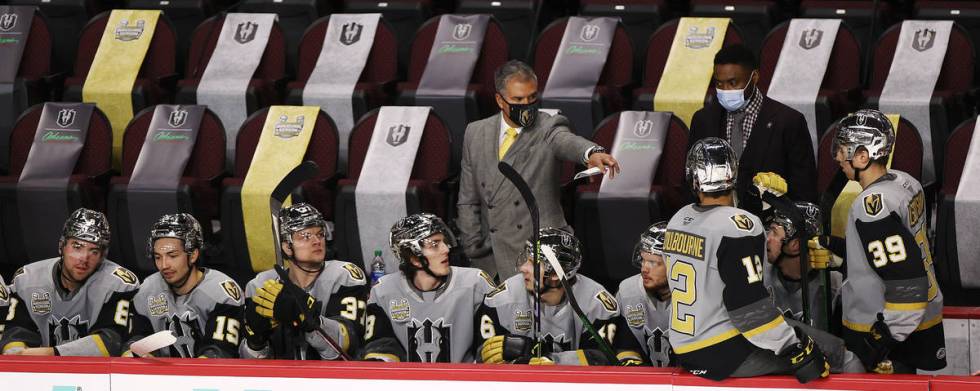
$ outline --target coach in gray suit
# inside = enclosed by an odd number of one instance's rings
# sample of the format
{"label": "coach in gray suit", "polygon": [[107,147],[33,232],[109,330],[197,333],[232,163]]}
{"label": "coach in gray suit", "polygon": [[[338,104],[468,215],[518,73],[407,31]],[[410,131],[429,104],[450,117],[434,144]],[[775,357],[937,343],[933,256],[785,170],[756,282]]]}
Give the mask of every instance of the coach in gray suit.
{"label": "coach in gray suit", "polygon": [[570,132],[570,122],[563,116],[538,113],[540,103],[536,76],[529,66],[513,59],[499,68],[495,73],[496,102],[502,113],[469,124],[465,132],[458,206],[458,226],[461,231],[461,243],[466,254],[475,266],[498,276],[501,281],[517,273],[516,265],[525,242],[531,235],[531,222],[527,207],[516,188],[498,171],[497,165],[500,160],[510,163],[528,183],[537,201],[540,214],[540,226],[570,229],[564,218],[560,203],[560,187],[559,178],[562,161],[584,163],[591,167],[598,167],[613,176],[620,170],[617,161],[601,147]]}

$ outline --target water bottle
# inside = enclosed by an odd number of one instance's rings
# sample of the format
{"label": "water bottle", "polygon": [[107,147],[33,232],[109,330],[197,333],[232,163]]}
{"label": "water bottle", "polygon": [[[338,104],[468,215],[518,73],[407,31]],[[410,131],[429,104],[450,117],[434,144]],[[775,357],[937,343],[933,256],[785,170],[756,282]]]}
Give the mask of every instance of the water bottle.
{"label": "water bottle", "polygon": [[371,285],[373,286],[377,284],[381,277],[385,276],[385,263],[382,257],[382,250],[375,250],[373,260],[371,266]]}

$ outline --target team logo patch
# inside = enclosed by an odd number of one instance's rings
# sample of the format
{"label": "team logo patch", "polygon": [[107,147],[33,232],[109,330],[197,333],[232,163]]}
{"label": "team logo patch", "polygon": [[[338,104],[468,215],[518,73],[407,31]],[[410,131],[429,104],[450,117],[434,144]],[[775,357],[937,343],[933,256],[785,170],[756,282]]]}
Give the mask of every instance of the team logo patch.
{"label": "team logo patch", "polygon": [[353,22],[342,25],[342,30],[339,38],[339,42],[345,45],[351,45],[359,41],[361,36],[362,32],[364,26],[360,24]]}
{"label": "team logo patch", "polygon": [[343,266],[344,269],[348,271],[352,279],[359,281],[365,281],[365,276],[363,272],[360,268],[353,264],[349,263],[345,263]]}
{"label": "team logo patch", "polygon": [[638,304],[634,305],[626,305],[625,317],[629,326],[635,328],[643,327],[645,323],[645,312],[644,308],[642,304]]}
{"label": "team logo patch", "polygon": [[168,121],[168,125],[172,127],[179,127],[183,126],[186,122],[187,117],[188,113],[186,110],[175,110],[169,114]]}
{"label": "team logo patch", "polygon": [[754,223],[749,216],[743,214],[740,214],[729,217],[734,223],[737,228],[744,231],[751,231],[754,227]]}
{"label": "team logo patch", "polygon": [[605,309],[610,312],[618,312],[618,305],[615,299],[611,294],[604,290],[600,290],[596,295],[596,299],[600,301]]}
{"label": "team logo patch", "polygon": [[159,295],[155,296],[151,296],[147,298],[147,305],[151,316],[166,316],[169,311],[169,304],[164,293],[160,293]]}
{"label": "team logo patch", "polygon": [[240,288],[237,283],[231,280],[226,280],[220,284],[223,289],[228,296],[232,299],[237,302],[241,301],[242,297],[242,293]]}
{"label": "team logo patch", "polygon": [[799,46],[804,49],[809,50],[819,46],[822,40],[823,31],[818,29],[811,29],[809,30],[804,30],[801,35],[799,43]]}
{"label": "team logo patch", "polygon": [[256,36],[258,24],[252,22],[252,21],[248,21],[243,23],[238,24],[236,30],[234,37],[235,41],[241,44],[245,44],[252,41]]}
{"label": "team logo patch", "polygon": [[397,147],[403,144],[407,139],[409,135],[411,127],[403,124],[399,124],[390,127],[386,138],[386,142],[393,147]]}
{"label": "team logo patch", "polygon": [[35,313],[41,315],[45,315],[49,314],[51,310],[51,306],[50,293],[46,291],[37,291],[31,293],[31,310]]}
{"label": "team logo patch", "polygon": [[274,126],[274,135],[280,138],[287,139],[295,137],[301,134],[302,132],[305,119],[303,115],[297,115],[295,122],[289,122],[287,115],[283,114],[279,118],[278,122]]}
{"label": "team logo patch", "polygon": [[586,42],[590,42],[596,39],[600,31],[600,26],[592,24],[587,24],[582,27],[580,32],[580,36],[581,40]]}
{"label": "team logo patch", "polygon": [[703,49],[710,46],[715,36],[715,27],[709,27],[703,32],[698,32],[698,27],[694,26],[695,27],[690,27],[685,38],[685,47],[692,49]]}
{"label": "team logo patch", "polygon": [[74,123],[76,116],[77,112],[73,109],[62,109],[58,111],[56,122],[60,127],[65,128],[70,126]]}
{"label": "team logo patch", "polygon": [[924,214],[925,209],[923,192],[920,189],[915,196],[913,196],[909,203],[908,207],[909,211],[909,222],[910,226],[917,226],[921,218]]}
{"label": "team logo patch", "polygon": [[10,31],[15,27],[17,23],[18,15],[14,13],[4,14],[0,15],[0,31]]}
{"label": "team logo patch", "polygon": [[470,35],[472,30],[472,24],[468,23],[463,23],[459,24],[456,24],[453,29],[453,33],[452,37],[456,40],[462,41],[467,39]]}
{"label": "team logo patch", "polygon": [[527,332],[531,330],[533,324],[533,320],[532,315],[530,310],[524,311],[518,310],[514,310],[514,323],[515,331],[522,332]]}
{"label": "team logo patch", "polygon": [[451,358],[451,331],[452,325],[448,323],[442,318],[433,321],[427,318],[423,322],[413,318],[407,328],[408,346],[408,356],[410,362],[449,362]]}
{"label": "team logo patch", "polygon": [[393,321],[400,322],[404,322],[409,320],[411,309],[407,299],[400,298],[398,299],[394,299],[389,302],[389,311],[390,317]]}
{"label": "team logo patch", "polygon": [[124,42],[133,41],[140,38],[144,30],[145,24],[145,20],[137,20],[134,25],[130,25],[128,20],[122,19],[115,30],[115,39]]}
{"label": "team logo patch", "polygon": [[113,275],[119,278],[124,284],[134,285],[138,284],[138,279],[134,273],[122,267],[118,267],[113,271]]}
{"label": "team logo patch", "polygon": [[653,121],[649,120],[640,120],[635,123],[633,128],[633,132],[635,136],[641,138],[645,138],[651,135],[654,127]]}
{"label": "team logo patch", "polygon": [[882,195],[879,193],[873,193],[864,197],[864,201],[863,201],[865,213],[869,216],[876,216],[881,212],[883,208],[883,204]]}
{"label": "team logo patch", "polygon": [[911,44],[913,49],[918,51],[923,52],[932,48],[935,40],[936,35],[936,31],[927,28],[925,29],[921,29],[916,31],[913,39]]}
{"label": "team logo patch", "polygon": [[935,357],[939,360],[941,360],[945,359],[946,355],[946,350],[943,346],[936,351]]}

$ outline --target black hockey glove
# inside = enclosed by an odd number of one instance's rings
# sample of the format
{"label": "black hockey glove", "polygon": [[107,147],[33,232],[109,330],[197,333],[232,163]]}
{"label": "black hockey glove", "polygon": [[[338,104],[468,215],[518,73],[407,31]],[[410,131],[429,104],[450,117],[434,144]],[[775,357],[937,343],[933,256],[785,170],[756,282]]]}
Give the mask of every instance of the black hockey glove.
{"label": "black hockey glove", "polygon": [[887,373],[891,372],[891,365],[887,357],[890,352],[898,343],[892,335],[889,328],[885,322],[882,313],[878,313],[876,322],[872,326],[869,334],[865,339],[866,350],[864,355],[858,355],[868,372]]}
{"label": "black hockey glove", "polygon": [[275,321],[258,313],[258,305],[253,301],[246,302],[245,317],[246,342],[252,350],[260,350],[266,346],[272,329],[276,326]]}
{"label": "black hockey glove", "polygon": [[287,271],[280,267],[275,267],[279,275],[283,289],[280,295],[284,301],[289,302],[288,306],[293,312],[287,315],[290,323],[300,327],[305,332],[312,332],[320,327],[319,312],[316,306],[316,299],[293,282],[289,280]]}
{"label": "black hockey glove", "polygon": [[812,338],[807,335],[798,327],[793,328],[800,342],[786,349],[779,354],[779,358],[787,360],[792,371],[800,383],[804,384],[810,381],[829,376],[829,366],[824,355]]}
{"label": "black hockey glove", "polygon": [[518,335],[500,335],[489,338],[485,341],[481,352],[482,363],[492,363],[521,362],[526,363],[530,360],[533,346],[533,342],[530,338]]}

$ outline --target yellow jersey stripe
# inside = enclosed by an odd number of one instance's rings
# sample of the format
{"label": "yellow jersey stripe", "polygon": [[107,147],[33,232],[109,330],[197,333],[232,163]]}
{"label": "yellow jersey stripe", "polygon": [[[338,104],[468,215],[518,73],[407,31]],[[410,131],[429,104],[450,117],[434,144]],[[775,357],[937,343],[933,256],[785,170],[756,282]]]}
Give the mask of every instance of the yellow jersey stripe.
{"label": "yellow jersey stripe", "polygon": [[776,327],[781,324],[784,324],[783,318],[782,316],[778,316],[767,323],[742,333],[746,338],[750,338],[759,334],[763,333]]}

